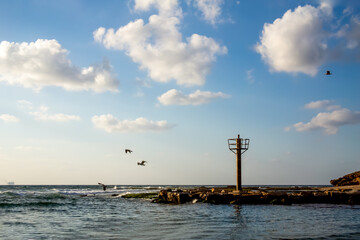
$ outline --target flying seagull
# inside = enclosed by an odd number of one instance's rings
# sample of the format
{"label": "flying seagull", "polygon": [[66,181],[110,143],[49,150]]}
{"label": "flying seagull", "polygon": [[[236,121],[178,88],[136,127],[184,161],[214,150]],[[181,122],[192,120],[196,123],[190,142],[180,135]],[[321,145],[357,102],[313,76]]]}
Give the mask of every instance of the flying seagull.
{"label": "flying seagull", "polygon": [[105,184],[99,183],[98,184],[102,186],[104,191],[106,191],[107,187]]}
{"label": "flying seagull", "polygon": [[326,75],[332,75],[332,74],[328,69],[325,74]]}
{"label": "flying seagull", "polygon": [[132,153],[133,151],[129,149],[125,149],[125,153],[127,154],[128,153]]}
{"label": "flying seagull", "polygon": [[146,164],[147,162],[143,160],[144,161],[138,162],[137,161],[137,165],[145,166],[145,162]]}

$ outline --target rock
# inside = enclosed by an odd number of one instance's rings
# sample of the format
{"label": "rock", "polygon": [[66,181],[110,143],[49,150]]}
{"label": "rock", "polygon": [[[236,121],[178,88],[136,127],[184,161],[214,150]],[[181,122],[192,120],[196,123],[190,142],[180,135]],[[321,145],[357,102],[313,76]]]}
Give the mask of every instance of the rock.
{"label": "rock", "polygon": [[[264,192],[266,191],[259,191],[255,192],[249,191],[235,192],[218,191],[212,192],[210,188],[206,191],[198,189],[178,191],[170,190],[162,190],[158,193],[158,197],[152,202],[176,204],[191,203],[195,203],[199,202],[215,204],[236,204],[240,205],[245,204],[278,204],[282,205],[299,204],[313,204],[317,203],[336,204],[345,204],[360,205],[360,186],[351,186],[349,187],[332,187],[325,190],[313,189],[314,190],[292,191],[275,190]],[[348,188],[352,190],[348,192]]]}
{"label": "rock", "polygon": [[171,189],[169,190],[161,190],[158,195],[156,202],[161,203],[167,203],[169,202],[168,197],[168,193],[171,193]]}
{"label": "rock", "polygon": [[360,193],[357,193],[350,195],[348,202],[348,204],[355,205],[353,204],[358,204],[356,205],[360,204]]}
{"label": "rock", "polygon": [[336,179],[330,181],[331,184],[335,186],[341,186],[356,185],[360,185],[360,171],[355,172],[350,174],[348,174],[340,178]]}
{"label": "rock", "polygon": [[219,194],[210,192],[205,195],[205,197],[204,202],[208,203],[217,204],[230,204],[233,200],[234,202],[234,196],[231,194]]}
{"label": "rock", "polygon": [[202,186],[197,189],[200,191],[207,191],[210,189],[206,188],[208,187]]}
{"label": "rock", "polygon": [[171,203],[177,203],[177,197],[175,192],[168,192],[167,195],[167,201]]}
{"label": "rock", "polygon": [[189,193],[183,191],[161,190],[158,195],[154,202],[161,203],[172,203],[181,204],[189,202],[192,200]]}
{"label": "rock", "polygon": [[180,204],[190,202],[191,200],[191,199],[188,193],[180,192],[181,193],[176,193],[176,203]]}

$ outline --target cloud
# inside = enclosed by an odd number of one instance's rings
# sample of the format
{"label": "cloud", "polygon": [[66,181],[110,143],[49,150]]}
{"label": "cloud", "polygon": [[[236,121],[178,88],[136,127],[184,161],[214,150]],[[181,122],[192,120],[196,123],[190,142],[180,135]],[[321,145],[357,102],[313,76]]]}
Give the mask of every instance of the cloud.
{"label": "cloud", "polygon": [[20,146],[15,147],[14,149],[22,151],[26,151],[37,150],[41,150],[40,148],[29,146],[20,145]]}
{"label": "cloud", "polygon": [[[282,17],[277,19],[272,23],[265,23],[260,37],[260,41],[255,47],[255,51],[259,53],[264,61],[269,65],[271,71],[279,72],[298,73],[302,73],[314,76],[317,74],[319,67],[328,61],[360,61],[360,17],[356,15],[348,8],[344,9],[342,14],[339,18],[333,14],[333,8],[330,1],[324,1],[317,7],[309,5],[300,6],[293,10],[288,10]],[[345,20],[349,22],[344,24]]]}
{"label": "cloud", "polygon": [[341,109],[330,112],[322,112],[318,114],[313,118],[310,122],[306,123],[301,122],[294,124],[296,131],[308,131],[320,129],[323,129],[325,133],[329,135],[336,134],[340,126],[354,124],[360,124],[360,112],[355,112],[348,109],[343,108]]}
{"label": "cloud", "polygon": [[[299,122],[293,125],[296,131],[302,132],[305,131],[310,131],[322,129],[325,134],[329,135],[336,134],[341,126],[359,124],[360,122],[360,111],[352,111],[348,109],[342,107],[338,105],[328,105],[333,101],[327,100],[320,101],[316,101],[305,105],[306,108],[311,109],[326,108],[330,112],[320,112],[307,123]],[[286,127],[284,131],[289,131],[291,127]]]}
{"label": "cloud", "polygon": [[23,109],[32,109],[33,107],[32,108],[32,103],[26,100],[18,100],[17,103],[18,103],[18,107],[22,108]]}
{"label": "cloud", "polygon": [[254,70],[255,69],[249,69],[251,70],[247,70],[246,73],[246,78],[250,84],[256,83],[255,82],[255,78],[253,74]]}
{"label": "cloud", "polygon": [[288,127],[284,127],[284,131],[289,132],[291,130],[291,126],[286,126]]}
{"label": "cloud", "polygon": [[45,106],[41,106],[38,111],[33,112],[29,112],[30,115],[34,116],[35,120],[46,121],[67,122],[70,121],[80,121],[80,117],[75,115],[70,115],[61,113],[53,114],[49,114],[47,113],[48,109],[49,108]]}
{"label": "cloud", "polygon": [[0,119],[4,121],[5,122],[18,122],[19,120],[18,118],[12,115],[6,114],[2,114],[1,116],[0,114]]}
{"label": "cloud", "polygon": [[139,64],[141,69],[147,70],[149,76],[152,80],[163,83],[175,80],[177,84],[186,86],[201,85],[205,84],[205,77],[210,71],[212,64],[216,59],[217,55],[225,54],[227,51],[226,47],[220,45],[214,39],[196,34],[186,38],[186,42],[182,41],[183,37],[178,28],[181,18],[181,10],[178,5],[177,1],[170,1],[153,0],[149,1],[135,1],[135,10],[141,10],[146,11],[154,6],[159,12],[159,14],[150,16],[147,24],[141,19],[132,21],[116,30],[112,29],[106,29],[101,27],[94,31],[93,36],[95,41],[103,44],[105,48],[124,51],[134,62]]}
{"label": "cloud", "polygon": [[345,27],[348,27],[348,31],[344,33],[347,40],[347,47],[350,49],[360,48],[360,18],[358,17],[352,17],[350,23],[351,24]]}
{"label": "cloud", "polygon": [[97,92],[112,91],[116,92],[119,84],[113,73],[110,65],[106,60],[101,63],[84,68],[80,68],[73,66],[71,62],[68,58],[68,51],[62,48],[60,44],[55,40],[39,39],[37,41],[28,43],[26,42],[19,43],[4,41],[0,42],[0,81],[15,85],[20,85],[27,88],[31,88],[38,91],[47,86],[58,86],[70,91],[89,90]]}
{"label": "cloud", "polygon": [[318,101],[314,101],[309,103],[304,106],[305,109],[325,109],[330,111],[332,110],[336,110],[341,108],[341,106],[339,105],[332,105],[333,101],[329,100],[320,100]]}
{"label": "cloud", "polygon": [[160,15],[173,16],[183,17],[182,16],[182,10],[179,8],[177,0],[135,0],[135,4],[134,9],[140,11],[149,11],[152,7],[158,10]]}
{"label": "cloud", "polygon": [[138,118],[134,120],[119,120],[110,114],[105,115],[96,115],[92,117],[92,121],[95,127],[101,129],[105,130],[105,131],[110,133],[115,132],[143,132],[154,131],[152,132],[164,131],[174,127],[174,125],[168,124],[166,120],[158,121],[152,121],[142,117]]}
{"label": "cloud", "polygon": [[331,16],[332,7],[324,3],[317,8],[309,5],[297,7],[294,11],[288,10],[282,17],[277,19],[272,23],[265,23],[260,38],[260,42],[256,45],[255,50],[260,53],[262,58],[270,67],[272,71],[295,73],[304,73],[313,76],[317,73],[318,67],[324,63],[329,53],[328,48],[327,41],[330,36],[323,28],[324,21],[327,21]]}
{"label": "cloud", "polygon": [[305,105],[304,108],[309,109],[316,109],[328,107],[332,102],[333,101],[327,100],[321,100],[317,101],[313,101]]}
{"label": "cloud", "polygon": [[158,97],[158,101],[163,105],[199,105],[207,103],[214,99],[219,98],[227,98],[231,96],[220,92],[215,93],[208,91],[203,92],[199,90],[198,90],[193,93],[186,95],[179,91],[175,89],[172,89]]}
{"label": "cloud", "polygon": [[146,79],[141,79],[143,78],[136,77],[135,82],[137,86],[141,87],[150,88],[151,86],[150,82]]}
{"label": "cloud", "polygon": [[195,6],[201,11],[204,19],[213,25],[215,25],[218,20],[218,19],[221,14],[221,5],[225,2],[222,0],[196,0],[195,2]]}

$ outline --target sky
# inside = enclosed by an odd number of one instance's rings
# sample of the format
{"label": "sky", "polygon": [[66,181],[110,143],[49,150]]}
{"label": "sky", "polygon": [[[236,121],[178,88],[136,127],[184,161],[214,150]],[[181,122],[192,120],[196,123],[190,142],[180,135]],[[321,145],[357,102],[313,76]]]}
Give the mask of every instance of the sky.
{"label": "sky", "polygon": [[[242,156],[242,184],[247,185],[290,185],[329,184],[330,180],[359,170],[360,157],[360,2],[356,1],[220,0],[89,0],[27,0],[2,0],[0,7],[0,185],[13,180],[16,184],[115,184],[169,185],[176,184],[203,185],[236,185],[236,157],[228,148],[227,139],[241,137],[250,139],[249,149]],[[141,160],[148,161],[146,166],[136,165]],[[125,155],[127,148],[134,151]]]}

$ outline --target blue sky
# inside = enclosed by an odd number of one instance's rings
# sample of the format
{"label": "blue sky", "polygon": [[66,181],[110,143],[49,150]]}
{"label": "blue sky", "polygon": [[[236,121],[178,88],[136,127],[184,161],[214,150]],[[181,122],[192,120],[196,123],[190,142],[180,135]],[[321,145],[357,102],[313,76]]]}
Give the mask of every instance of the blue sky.
{"label": "blue sky", "polygon": [[[359,169],[360,115],[359,73],[360,49],[360,3],[353,1],[281,1],[166,0],[82,1],[5,0],[0,3],[0,182],[14,181],[18,184],[95,184],[99,182],[110,184],[235,184],[235,155],[227,149],[227,139],[239,135],[250,140],[250,149],[243,156],[243,184],[329,184],[329,180]],[[135,164],[142,160],[149,162],[144,168]],[[133,154],[124,154],[124,148],[132,148]],[[329,76],[324,74],[328,69],[333,73]]]}

